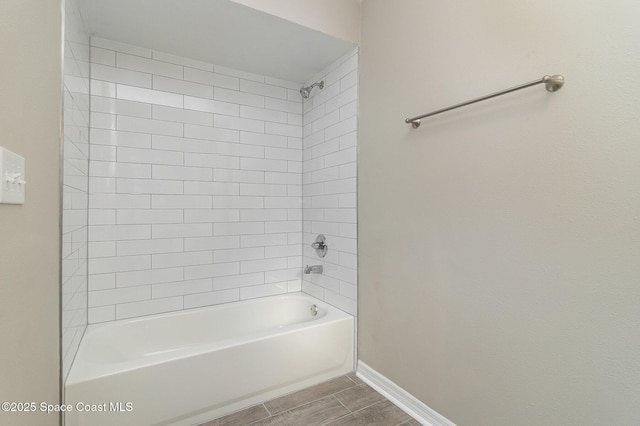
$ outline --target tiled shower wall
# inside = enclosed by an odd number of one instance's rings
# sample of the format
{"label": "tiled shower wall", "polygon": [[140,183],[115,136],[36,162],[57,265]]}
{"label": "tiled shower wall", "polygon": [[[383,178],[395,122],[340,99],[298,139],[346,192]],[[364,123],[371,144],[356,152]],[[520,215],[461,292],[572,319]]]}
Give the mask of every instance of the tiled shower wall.
{"label": "tiled shower wall", "polygon": [[66,377],[87,324],[87,219],[88,197],[89,139],[89,38],[84,29],[77,2],[73,0],[66,0],[65,5],[64,78],[64,104],[63,190],[62,253],[62,363],[63,379]]}
{"label": "tiled shower wall", "polygon": [[[357,315],[357,172],[358,49],[356,49],[328,67],[307,83],[323,80],[325,84],[324,90],[314,89],[311,98],[304,101],[303,202],[304,229],[303,238],[303,264],[324,265],[324,274],[303,275],[303,291],[308,293],[352,314]],[[328,250],[325,258],[321,259],[310,246],[318,234],[324,234],[327,240]]]}
{"label": "tiled shower wall", "polygon": [[302,241],[302,104],[298,84],[274,79],[102,39],[93,38],[91,50],[91,127],[89,225],[89,323],[95,323],[301,290]]}

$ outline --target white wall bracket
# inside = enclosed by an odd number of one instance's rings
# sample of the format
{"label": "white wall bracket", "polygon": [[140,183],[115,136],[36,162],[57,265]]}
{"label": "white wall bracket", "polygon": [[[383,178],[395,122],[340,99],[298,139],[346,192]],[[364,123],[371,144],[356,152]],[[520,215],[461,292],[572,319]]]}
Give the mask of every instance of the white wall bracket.
{"label": "white wall bracket", "polygon": [[0,204],[23,204],[25,197],[25,188],[26,184],[25,173],[25,163],[24,158],[4,148],[0,147]]}

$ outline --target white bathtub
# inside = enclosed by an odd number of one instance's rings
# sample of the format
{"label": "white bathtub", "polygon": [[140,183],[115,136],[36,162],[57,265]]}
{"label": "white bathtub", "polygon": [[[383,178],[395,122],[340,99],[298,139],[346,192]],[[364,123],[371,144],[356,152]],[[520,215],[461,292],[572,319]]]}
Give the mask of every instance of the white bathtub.
{"label": "white bathtub", "polygon": [[[300,292],[272,297],[89,326],[84,336],[65,385],[65,403],[72,407],[65,417],[67,426],[134,425],[193,425],[352,371],[354,366],[354,317]],[[314,303],[318,308],[317,316],[310,314]]]}

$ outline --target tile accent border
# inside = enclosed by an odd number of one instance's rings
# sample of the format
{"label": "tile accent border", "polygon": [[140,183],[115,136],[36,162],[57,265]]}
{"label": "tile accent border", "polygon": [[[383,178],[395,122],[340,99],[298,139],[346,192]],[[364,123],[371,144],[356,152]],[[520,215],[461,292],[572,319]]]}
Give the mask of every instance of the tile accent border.
{"label": "tile accent border", "polygon": [[419,400],[402,388],[360,360],[358,362],[356,376],[362,380],[420,423],[426,426],[456,426],[455,424]]}

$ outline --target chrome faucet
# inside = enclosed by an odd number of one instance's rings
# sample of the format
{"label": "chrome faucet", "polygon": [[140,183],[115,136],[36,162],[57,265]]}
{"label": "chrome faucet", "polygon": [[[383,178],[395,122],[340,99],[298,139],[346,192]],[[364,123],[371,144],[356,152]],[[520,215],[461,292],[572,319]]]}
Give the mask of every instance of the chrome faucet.
{"label": "chrome faucet", "polygon": [[304,269],[304,274],[308,274],[315,273],[322,274],[323,272],[323,266],[321,265],[311,265],[313,266],[306,265]]}

